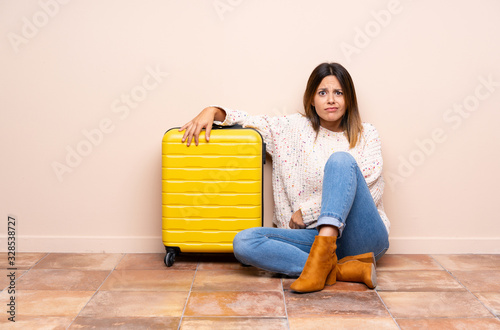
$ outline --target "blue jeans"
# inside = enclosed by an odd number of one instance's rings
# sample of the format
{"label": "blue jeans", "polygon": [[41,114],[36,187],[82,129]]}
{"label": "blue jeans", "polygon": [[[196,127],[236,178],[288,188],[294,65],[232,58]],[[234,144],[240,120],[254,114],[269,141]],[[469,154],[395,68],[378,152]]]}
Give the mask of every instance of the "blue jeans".
{"label": "blue jeans", "polygon": [[[339,229],[339,236],[337,240],[337,255],[339,259],[345,257],[369,252],[373,252],[377,260],[389,249],[388,232],[381,218],[362,174],[354,158],[348,152],[334,152],[325,165],[322,192],[321,213],[318,220],[318,225],[333,225]],[[312,245],[318,232],[317,228],[309,229],[287,229],[260,227],[243,230],[236,235],[233,242],[234,254],[240,262],[266,270],[291,276],[300,276],[307,259]]]}

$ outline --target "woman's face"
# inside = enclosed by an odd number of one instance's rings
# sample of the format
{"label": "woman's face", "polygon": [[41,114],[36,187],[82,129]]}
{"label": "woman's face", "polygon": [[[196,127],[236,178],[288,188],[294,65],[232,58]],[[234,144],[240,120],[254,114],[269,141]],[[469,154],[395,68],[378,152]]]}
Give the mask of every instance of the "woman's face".
{"label": "woman's face", "polygon": [[336,77],[332,75],[329,75],[324,78],[319,85],[314,96],[312,104],[314,106],[317,113],[320,118],[320,125],[325,128],[337,132],[341,132],[342,130],[340,123],[346,111],[344,95],[340,83]]}

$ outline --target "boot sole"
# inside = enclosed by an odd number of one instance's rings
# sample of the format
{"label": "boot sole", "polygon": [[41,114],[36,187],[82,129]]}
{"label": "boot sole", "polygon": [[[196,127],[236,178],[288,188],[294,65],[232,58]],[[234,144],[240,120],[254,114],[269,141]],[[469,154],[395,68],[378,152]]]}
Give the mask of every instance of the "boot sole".
{"label": "boot sole", "polygon": [[376,265],[372,264],[371,271],[371,281],[372,287],[369,288],[372,289],[376,288],[377,284],[377,279],[375,266]]}

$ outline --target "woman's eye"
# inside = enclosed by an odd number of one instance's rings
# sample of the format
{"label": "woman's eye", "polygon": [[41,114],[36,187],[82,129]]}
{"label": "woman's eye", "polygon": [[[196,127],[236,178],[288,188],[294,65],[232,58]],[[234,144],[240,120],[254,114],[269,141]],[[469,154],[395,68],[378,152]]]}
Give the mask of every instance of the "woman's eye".
{"label": "woman's eye", "polygon": [[340,91],[336,91],[336,95],[341,96],[339,95],[343,95],[344,94]]}
{"label": "woman's eye", "polygon": [[326,92],[325,91],[321,91],[320,90],[319,95],[322,96],[326,95]]}

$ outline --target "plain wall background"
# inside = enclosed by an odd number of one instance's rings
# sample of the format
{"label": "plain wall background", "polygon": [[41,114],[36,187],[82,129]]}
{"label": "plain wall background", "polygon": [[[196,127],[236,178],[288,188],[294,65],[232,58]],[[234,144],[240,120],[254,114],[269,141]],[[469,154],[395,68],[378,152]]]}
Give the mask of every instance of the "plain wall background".
{"label": "plain wall background", "polygon": [[[161,231],[161,139],[166,129],[186,123],[207,105],[219,104],[257,114],[279,115],[301,111],[301,99],[308,76],[316,65],[325,61],[338,61],[349,70],[355,83],[363,120],[375,124],[382,138],[386,180],[385,207],[392,224],[390,253],[500,253],[500,224],[498,210],[500,175],[500,140],[498,136],[500,93],[499,2],[494,0],[468,1],[337,1],[327,0],[305,1],[184,0],[60,1],[52,0],[26,1],[0,0],[0,179],[1,251],[7,250],[7,216],[15,215],[18,252],[162,252]],[[269,164],[266,168],[266,224],[271,225],[272,207]]]}

